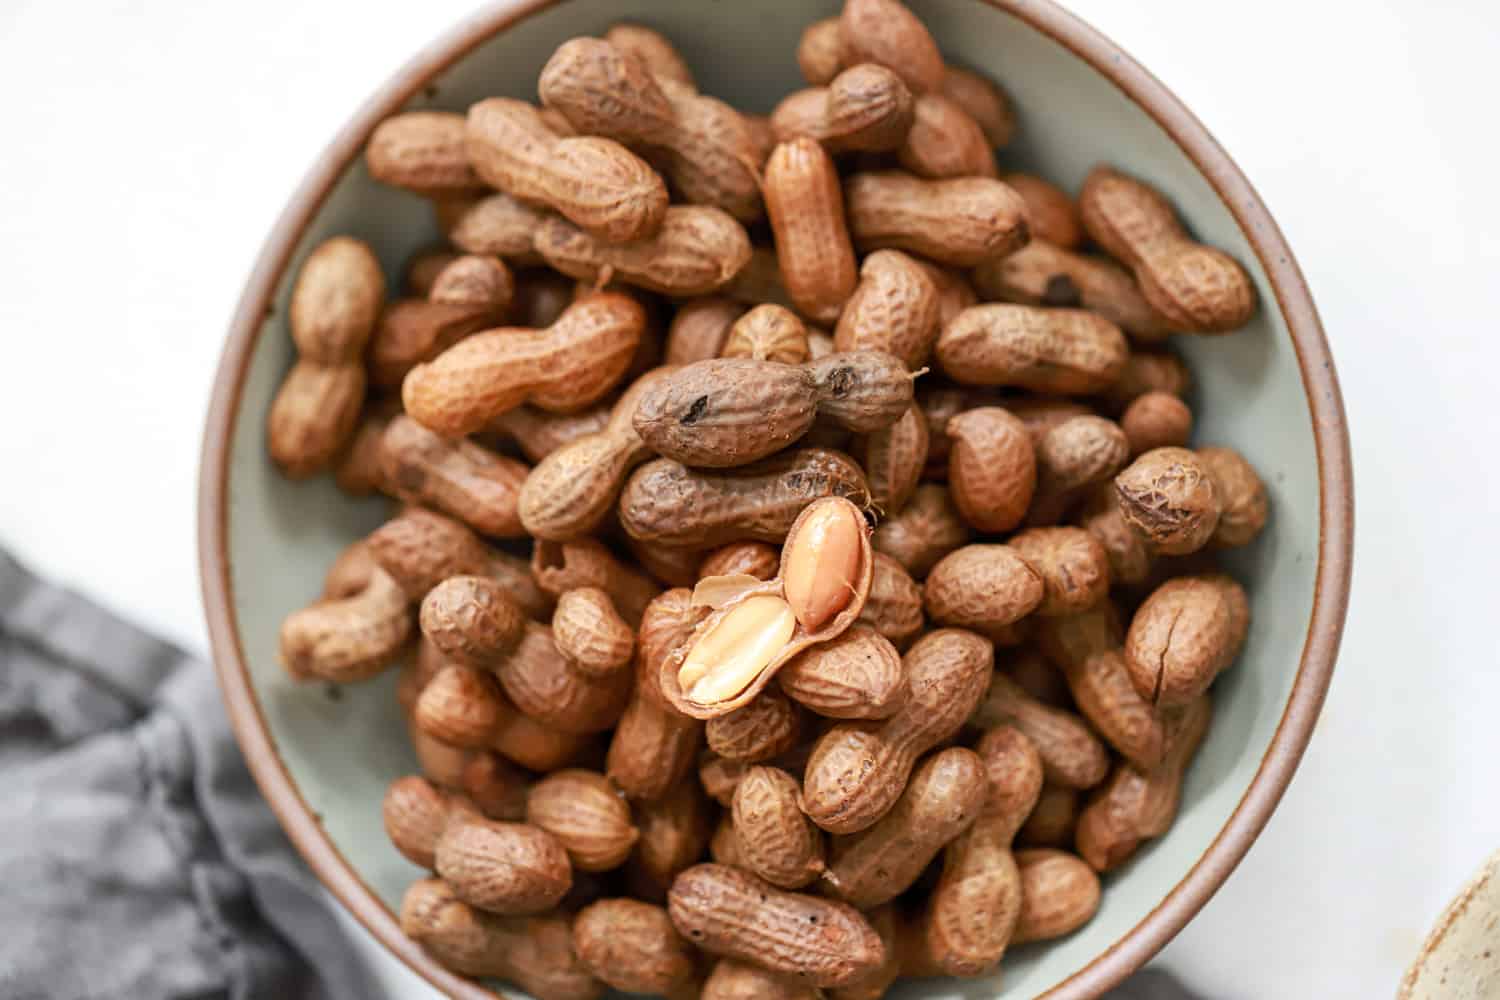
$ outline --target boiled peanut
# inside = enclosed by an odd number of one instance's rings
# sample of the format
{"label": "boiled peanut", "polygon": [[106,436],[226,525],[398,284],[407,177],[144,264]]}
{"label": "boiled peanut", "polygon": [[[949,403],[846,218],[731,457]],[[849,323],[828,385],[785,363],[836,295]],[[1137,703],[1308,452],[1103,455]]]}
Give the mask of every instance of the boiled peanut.
{"label": "boiled peanut", "polygon": [[896,170],[854,174],[845,182],[845,197],[849,231],[857,248],[864,252],[885,249],[903,250],[949,266],[972,267],[992,258],[1002,257],[1022,247],[1028,240],[1025,206],[1020,196],[1000,181],[986,176],[927,181]]}
{"label": "boiled peanut", "polygon": [[603,404],[597,404],[577,413],[561,414],[548,413],[528,405],[509,410],[488,422],[482,433],[509,439],[515,442],[529,461],[539,463],[555,450],[582,437],[604,430],[608,423],[611,407]]}
{"label": "boiled peanut", "polygon": [[1008,145],[1014,134],[1016,125],[1014,115],[1007,98],[1001,88],[986,78],[972,71],[949,65],[944,76],[941,92],[961,107],[979,124],[992,148],[1002,148]]}
{"label": "boiled peanut", "polygon": [[898,931],[898,919],[895,904],[888,904],[869,911],[865,916],[880,938],[885,951],[885,957],[881,965],[860,976],[843,986],[829,991],[828,996],[833,1000],[880,1000],[902,973]]}
{"label": "boiled peanut", "polygon": [[559,411],[578,410],[594,402],[618,382],[638,345],[645,322],[644,312],[634,300],[620,294],[602,293],[573,304],[551,327],[543,330],[499,329],[466,338],[428,363],[416,367],[404,379],[402,396],[409,414],[420,423],[442,434],[459,435],[481,429],[494,417],[528,401],[544,409]]}
{"label": "boiled peanut", "polygon": [[477,667],[490,667],[520,641],[526,622],[524,613],[501,584],[487,577],[459,575],[444,580],[426,594],[421,603],[420,620],[423,636],[447,657],[461,664]]}
{"label": "boiled peanut", "polygon": [[847,64],[868,62],[886,66],[898,74],[914,92],[920,94],[939,90],[943,85],[946,69],[936,43],[921,21],[898,0],[846,0],[839,22],[841,60]]}
{"label": "boiled peanut", "polygon": [[1109,567],[1107,555],[1098,540],[1081,528],[1064,526],[1033,528],[1013,536],[1007,544],[1038,573],[1043,585],[1043,600],[1036,610],[1038,615],[1067,615],[1087,610],[1106,596],[1109,585]]}
{"label": "boiled peanut", "polygon": [[1093,489],[1089,494],[1079,519],[1080,525],[1092,534],[1103,546],[1109,562],[1109,572],[1112,583],[1119,585],[1135,585],[1145,581],[1152,568],[1153,554],[1144,536],[1124,519],[1112,482],[1105,482]]}
{"label": "boiled peanut", "polygon": [[285,475],[292,478],[306,478],[328,467],[348,442],[356,429],[364,399],[366,384],[364,368],[357,363],[322,364],[302,359],[291,368],[276,395],[268,414],[266,430],[269,453]]}
{"label": "boiled peanut", "polygon": [[745,306],[731,299],[715,296],[707,296],[694,299],[682,305],[672,320],[668,334],[664,360],[668,365],[683,365],[720,356],[736,321],[747,311]]}
{"label": "boiled peanut", "polygon": [[857,911],[843,904],[780,890],[748,873],[722,865],[702,864],[686,870],[674,880],[667,904],[675,927],[691,941],[706,952],[751,962],[772,971],[795,976],[820,988],[840,985],[883,963],[884,947],[873,929]]}
{"label": "boiled peanut", "polygon": [[455,798],[418,775],[398,779],[389,786],[382,801],[382,819],[387,834],[393,845],[408,860],[420,867],[431,870],[435,867],[434,854],[436,845],[451,820],[464,814],[462,799]]}
{"label": "boiled peanut", "polygon": [[875,719],[887,717],[899,710],[907,694],[899,653],[890,641],[868,626],[856,625],[834,640],[809,648],[787,663],[777,676],[782,691],[799,703],[826,717],[852,719]]}
{"label": "boiled peanut", "polygon": [[556,270],[583,281],[603,285],[614,279],[648,290],[675,296],[689,296],[709,293],[725,286],[748,263],[751,247],[744,227],[718,208],[695,206],[670,206],[659,231],[652,238],[618,245],[604,243],[561,218],[553,217],[541,222],[533,240],[538,253]]}
{"label": "boiled peanut", "polygon": [[990,303],[964,310],[940,334],[935,351],[938,362],[952,379],[969,384],[1017,386],[1042,393],[1087,394],[1105,390],[1120,374],[1129,351],[1124,336],[1114,324],[1088,311]]}
{"label": "boiled peanut", "polygon": [[1043,432],[1036,445],[1038,472],[1038,489],[1026,519],[1030,524],[1043,525],[1056,523],[1085,488],[1110,478],[1124,466],[1129,456],[1129,443],[1125,432],[1111,420],[1089,414],[1076,416],[1058,421]]}
{"label": "boiled peanut", "polygon": [[929,448],[929,433],[925,416],[914,402],[902,416],[890,425],[865,436],[861,456],[870,484],[872,504],[888,515],[900,513],[918,486]]}
{"label": "boiled peanut", "polygon": [[633,812],[641,835],[627,871],[636,894],[653,901],[664,900],[676,877],[703,856],[712,832],[713,820],[709,804],[695,782],[681,782],[659,800],[636,803]]}
{"label": "boiled peanut", "polygon": [[921,587],[895,559],[882,553],[875,553],[870,593],[859,618],[860,622],[871,627],[899,649],[904,648],[924,630],[926,623],[923,611],[923,597]]}
{"label": "boiled peanut", "polygon": [[655,684],[665,656],[687,639],[703,612],[691,606],[691,593],[684,589],[666,591],[647,605],[640,624],[638,678],[631,699],[618,723],[608,750],[606,775],[632,799],[653,801],[681,782],[693,764],[703,740],[703,724],[667,706]]}
{"label": "boiled peanut", "polygon": [[1202,742],[1212,715],[1209,695],[1204,695],[1186,707],[1183,720],[1170,749],[1156,767],[1148,771],[1140,771],[1130,762],[1121,762],[1109,780],[1096,791],[1079,817],[1076,839],[1079,855],[1096,871],[1103,872],[1118,867],[1132,855],[1142,841],[1160,836],[1168,830],[1176,815],[1185,771]]}
{"label": "boiled peanut", "polygon": [[383,120],[371,135],[365,151],[365,161],[371,176],[378,181],[429,197],[461,196],[483,189],[484,185],[472,169],[465,150],[465,120],[461,114],[439,111],[408,111]]}
{"label": "boiled peanut", "polygon": [[430,878],[412,884],[403,899],[400,916],[402,930],[445,966],[464,975],[497,977],[512,981],[539,1000],[599,1000],[604,986],[590,974],[574,953],[571,930],[565,917],[549,916],[521,920],[499,917],[468,906],[442,879]]}
{"label": "boiled peanut", "polygon": [[826,878],[834,895],[863,910],[888,902],[909,887],[938,852],[976,821],[988,792],[983,761],[971,750],[955,747],[931,755],[913,772],[899,800],[877,823],[849,837],[835,839]]}
{"label": "boiled peanut", "polygon": [[1125,638],[1124,659],[1137,693],[1155,707],[1183,706],[1200,696],[1220,672],[1236,659],[1248,630],[1249,606],[1243,587],[1224,574],[1172,578],[1152,592],[1136,611]]}
{"label": "boiled peanut", "polygon": [[493,676],[483,671],[452,663],[441,669],[422,689],[413,708],[413,722],[426,734],[451,746],[482,750],[489,745],[507,707],[498,685]]}
{"label": "boiled peanut", "polygon": [[530,776],[496,752],[486,751],[472,754],[466,764],[461,777],[460,788],[464,794],[488,818],[500,820],[517,821],[524,819]]}
{"label": "boiled peanut", "polygon": [[1236,450],[1226,447],[1200,448],[1196,454],[1213,482],[1215,498],[1221,512],[1211,542],[1218,547],[1238,547],[1252,542],[1264,527],[1268,516],[1268,499],[1265,486],[1253,467]]}
{"label": "boiled peanut", "polygon": [[634,630],[620,617],[607,593],[598,587],[581,587],[566,592],[559,598],[552,622],[554,640],[559,650],[576,669],[592,677],[619,670],[629,663],[634,652],[635,638]]}
{"label": "boiled peanut", "polygon": [[699,94],[693,85],[652,73],[650,67],[603,39],[575,38],[559,47],[542,70],[537,87],[544,104],[561,112],[580,132],[659,149],[668,175],[687,202],[718,207],[741,221],[754,221],[762,212],[756,173],[759,146],[755,134],[742,115],[721,101]]}
{"label": "boiled peanut", "polygon": [[1018,835],[1017,843],[1029,847],[1063,847],[1073,844],[1080,795],[1077,789],[1046,783],[1031,814]]}
{"label": "boiled peanut", "polygon": [[1129,356],[1118,380],[1103,395],[1101,401],[1112,412],[1121,412],[1136,398],[1150,391],[1163,391],[1181,397],[1186,395],[1192,384],[1191,373],[1176,355],[1164,350],[1134,350]]}
{"label": "boiled peanut", "polygon": [[727,358],[744,358],[793,365],[807,361],[809,357],[808,331],[801,321],[789,310],[774,304],[765,304],[756,307],[735,322],[722,349],[721,356]]}
{"label": "boiled peanut", "polygon": [[1092,408],[1083,402],[1054,396],[1030,395],[1019,397],[1009,397],[1002,400],[1005,408],[1020,419],[1031,436],[1034,445],[1039,447],[1051,431],[1077,417],[1094,415]]}
{"label": "boiled peanut", "polygon": [[774,577],[779,569],[780,555],[776,548],[764,542],[748,541],[731,543],[712,550],[703,558],[698,571],[699,579],[711,576],[736,575],[749,575],[761,580],[768,580]]}
{"label": "boiled peanut", "polygon": [[583,735],[562,732],[544,725],[512,708],[501,720],[493,737],[492,748],[503,757],[532,771],[547,772],[572,763],[585,754],[590,745]]}
{"label": "boiled peanut", "polygon": [[366,362],[369,384],[381,388],[398,388],[412,368],[432,360],[460,341],[495,324],[501,314],[491,307],[436,302],[425,299],[397,299],[384,309],[370,340]]}
{"label": "boiled peanut", "polygon": [[793,776],[777,768],[758,765],[749,768],[736,787],[733,799],[733,828],[739,865],[780,888],[793,889],[807,885],[824,872],[824,835],[799,809],[800,785]]}
{"label": "boiled peanut", "polygon": [[988,533],[999,533],[1012,530],[1021,523],[1030,505],[1037,481],[1037,458],[1030,437],[1020,419],[1000,407],[980,407],[960,413],[947,422],[946,435],[952,442],[948,465],[951,495],[954,503],[967,522],[977,530]]}
{"label": "boiled peanut", "polygon": [[1029,695],[1013,679],[997,670],[984,697],[971,718],[971,723],[985,728],[1012,725],[1030,740],[1038,752],[1047,780],[1061,786],[1076,789],[1090,788],[1105,779],[1109,769],[1109,756],[1104,746],[1083,721],[1072,713],[1046,705]]}
{"label": "boiled peanut", "polygon": [[436,785],[453,790],[461,789],[464,772],[473,756],[473,751],[448,745],[432,738],[409,720],[407,728],[409,740],[423,776]]}
{"label": "boiled peanut", "polygon": [[525,915],[549,911],[569,889],[572,879],[568,856],[555,838],[533,825],[485,820],[475,817],[446,827],[435,848],[435,870],[453,889],[456,896],[473,907],[505,915]]}
{"label": "boiled peanut", "polygon": [[414,630],[408,595],[393,576],[381,568],[373,570],[363,588],[347,597],[321,600],[286,617],[280,629],[279,660],[295,680],[317,679],[342,684],[366,679],[384,670],[398,658]]}
{"label": "boiled peanut", "polygon": [[1213,481],[1204,463],[1192,452],[1185,449],[1168,447],[1147,452],[1136,459],[1114,479],[1115,490],[1123,518],[1146,537],[1157,552],[1169,555],[1183,555],[1198,550],[1213,536],[1219,517],[1219,507]]}
{"label": "boiled peanut", "polygon": [[840,24],[838,17],[815,21],[803,30],[797,51],[797,61],[805,79],[813,86],[824,86],[831,82],[844,67]]}
{"label": "boiled peanut", "polygon": [[1003,727],[986,732],[976,748],[984,767],[988,791],[980,818],[948,847],[941,876],[923,915],[926,951],[932,962],[949,975],[978,976],[992,970],[1010,943],[1022,906],[1023,883],[1009,845],[1037,800],[1042,784],[1042,765],[1034,747],[1017,729]]}
{"label": "boiled peanut", "polygon": [[834,336],[835,348],[840,351],[877,350],[894,355],[914,371],[928,361],[939,334],[939,293],[927,270],[913,258],[894,250],[879,250],[866,257],[860,268],[860,279],[840,314]]}
{"label": "boiled peanut", "polygon": [[494,453],[469,441],[445,439],[406,416],[397,416],[384,431],[380,450],[383,479],[398,498],[413,504],[422,504],[459,518],[479,532],[495,537],[521,537],[525,534],[517,512],[520,490],[529,470],[523,463]]}
{"label": "boiled peanut", "polygon": [[558,652],[550,627],[528,622],[519,643],[495,668],[506,694],[521,711],[545,726],[565,732],[579,734],[599,732],[613,727],[623,712],[632,685],[628,671],[618,671],[600,676],[588,676],[577,669]]}
{"label": "boiled peanut", "polygon": [[618,511],[624,530],[636,539],[686,547],[705,548],[739,540],[783,542],[795,519],[809,503],[823,496],[841,496],[863,505],[868,499],[868,486],[858,465],[842,453],[821,449],[794,449],[725,473],[713,473],[689,469],[679,462],[661,459],[647,463],[633,473],[622,492]]}
{"label": "boiled peanut", "polygon": [[1134,399],[1120,417],[1120,426],[1129,441],[1131,455],[1136,456],[1159,447],[1185,446],[1191,434],[1192,426],[1192,412],[1179,397],[1165,392],[1150,392]]}
{"label": "boiled peanut", "polygon": [[595,530],[613,507],[629,473],[652,454],[635,429],[634,421],[641,399],[669,374],[670,369],[658,368],[639,377],[616,403],[603,430],[583,436],[555,449],[527,475],[518,495],[518,516],[527,533],[537,538],[564,542]]}
{"label": "boiled peanut", "polygon": [[1096,167],[1086,179],[1078,200],[1082,220],[1092,239],[1107,252],[1132,268],[1145,299],[1178,330],[1202,333],[1225,333],[1243,326],[1254,313],[1256,302],[1254,287],[1244,269],[1225,252],[1191,241],[1165,198],[1145,184],[1108,167]]}
{"label": "boiled peanut", "polygon": [[924,578],[943,557],[967,543],[973,533],[957,510],[948,490],[935,484],[923,484],[918,486],[908,504],[897,514],[884,520],[872,534],[872,544],[877,550],[896,560],[915,578]]}
{"label": "boiled peanut", "polygon": [[1007,173],[1001,178],[1025,199],[1034,245],[1041,243],[1067,251],[1076,249],[1085,239],[1078,211],[1071,197],[1059,187],[1038,176],[1021,173]]}
{"label": "boiled peanut", "polygon": [[902,659],[910,695],[899,711],[878,724],[842,722],[825,732],[815,745],[804,775],[803,809],[816,824],[830,832],[844,835],[868,828],[888,812],[900,796],[917,756],[955,734],[983,695],[993,669],[993,647],[978,635],[956,629],[939,629],[918,640]]}
{"label": "boiled peanut", "polygon": [[385,284],[379,261],[368,245],[352,237],[336,236],[320,244],[306,257],[293,288],[289,309],[289,327],[301,360],[330,367],[359,360],[371,335],[385,297]]}
{"label": "boiled peanut", "polygon": [[1004,258],[988,261],[974,270],[975,287],[988,299],[1038,306],[1082,308],[1095,312],[1143,344],[1161,342],[1171,331],[1168,321],[1147,304],[1129,273],[1106,258],[1072,252],[1037,234],[1027,246]]}
{"label": "boiled peanut", "polygon": [[632,824],[630,807],[603,774],[581,769],[565,769],[548,775],[533,786],[527,799],[526,818],[528,823],[552,835],[566,852],[573,866],[582,871],[606,871],[621,865],[631,852],[640,834]]}
{"label": "boiled peanut", "polygon": [[912,93],[899,76],[882,66],[865,62],[845,70],[829,81],[827,85],[793,93],[777,106],[771,117],[771,126],[778,143],[802,136],[819,141],[829,153],[890,151],[900,147],[912,124],[914,111]]}
{"label": "boiled peanut", "polygon": [[631,993],[671,995],[689,985],[696,974],[696,951],[677,933],[665,908],[627,898],[602,899],[586,907],[575,917],[573,927],[574,948],[583,964],[597,977],[612,988]]}
{"label": "boiled peanut", "polygon": [[478,176],[490,185],[523,200],[547,205],[601,240],[616,243],[650,238],[662,225],[668,202],[666,187],[659,175],[645,162],[616,141],[595,136],[558,138],[531,104],[506,98],[489,98],[470,107],[467,118],[466,144],[469,160]]}
{"label": "boiled peanut", "polygon": [[941,93],[925,93],[916,98],[912,125],[897,153],[900,164],[916,176],[932,179],[944,179],[966,177],[998,177],[998,171],[992,146],[978,122],[956,101]]}
{"label": "boiled peanut", "polygon": [[827,152],[816,141],[803,137],[781,143],[773,151],[765,168],[764,191],[784,287],[798,311],[818,323],[834,322],[853,293],[858,279],[856,262],[845,220],[844,202],[836,169]]}
{"label": "boiled peanut", "polygon": [[962,547],[945,556],[930,572],[924,586],[924,597],[927,614],[937,624],[967,627],[981,631],[1009,625],[1029,614],[1041,604],[1045,593],[1042,577],[1017,551],[1005,545],[977,544]]}
{"label": "boiled peanut", "polygon": [[533,549],[531,568],[536,583],[543,592],[557,598],[567,591],[583,587],[598,587],[608,595],[621,617],[630,625],[639,623],[645,608],[661,590],[654,582],[636,569],[621,562],[601,543],[593,539],[578,539],[565,542],[538,541]]}
{"label": "boiled peanut", "polygon": [[709,749],[725,759],[753,763],[777,757],[800,742],[806,723],[802,710],[784,694],[775,689],[768,689],[742,707],[706,722],[705,735]]}
{"label": "boiled peanut", "polygon": [[1066,851],[1041,849],[1017,851],[1016,860],[1020,870],[1022,886],[1022,905],[1012,940],[1015,944],[1054,939],[1070,933],[1089,921],[1097,910],[1101,891],[1097,874],[1080,858]]}
{"label": "boiled peanut", "polygon": [[[655,77],[670,79],[696,89],[696,82],[691,69],[672,43],[661,33],[642,25],[627,23],[618,23],[607,31],[604,38],[618,49],[639,59]],[[634,992],[662,992],[648,990]]]}
{"label": "boiled peanut", "polygon": [[546,211],[502,192],[494,192],[476,200],[463,199],[439,202],[435,205],[440,226],[452,244],[467,253],[497,256],[519,266],[541,263],[541,259],[533,247],[533,233],[547,215]]}

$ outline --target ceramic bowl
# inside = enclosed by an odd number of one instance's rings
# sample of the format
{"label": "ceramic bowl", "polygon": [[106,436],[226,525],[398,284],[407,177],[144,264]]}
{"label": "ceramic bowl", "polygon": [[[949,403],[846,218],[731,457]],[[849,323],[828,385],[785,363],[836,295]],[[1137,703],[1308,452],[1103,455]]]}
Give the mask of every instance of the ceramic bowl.
{"label": "ceramic bowl", "polygon": [[[1107,879],[1102,908],[1089,924],[1064,940],[1007,954],[1003,979],[903,984],[900,997],[1095,997],[1149,959],[1197,912],[1243,856],[1280,798],[1305,747],[1330,679],[1347,600],[1353,523],[1349,453],[1336,377],[1309,292],[1275,223],[1238,169],[1185,107],[1119,48],[1047,0],[911,0],[950,58],[1001,80],[1019,111],[1019,138],[1001,157],[1007,167],[1036,171],[1075,190],[1095,163],[1111,162],[1165,191],[1194,232],[1240,259],[1254,279],[1262,306],[1249,328],[1225,338],[1176,338],[1197,384],[1197,442],[1233,444],[1259,468],[1270,490],[1272,515],[1263,537],[1229,561],[1253,594],[1254,623],[1243,657],[1216,685],[1214,726],[1187,779],[1180,813],[1172,830]],[[333,893],[392,951],[440,989],[460,998],[485,995],[483,989],[443,970],[401,934],[393,911],[417,871],[389,845],[378,807],[387,782],[415,769],[393,695],[394,674],[334,692],[294,685],[276,661],[277,629],[283,616],[316,596],[324,569],[343,546],[379,523],[387,506],[341,496],[327,477],[299,485],[282,479],[267,458],[264,415],[293,354],[285,323],[290,286],[305,254],[328,236],[346,232],[370,242],[393,278],[407,255],[438,235],[423,201],[371,182],[359,153],[376,122],[403,108],[460,109],[496,94],[534,99],[538,72],[556,44],[575,35],[598,35],[617,20],[636,20],[666,31],[694,66],[704,90],[761,113],[801,83],[793,52],[803,26],[837,11],[836,0],[506,0],[494,3],[423,51],[362,108],[317,160],[271,234],[234,317],[215,388],[203,454],[200,521],[203,584],[214,653],[231,716],[252,770],[292,839]]]}

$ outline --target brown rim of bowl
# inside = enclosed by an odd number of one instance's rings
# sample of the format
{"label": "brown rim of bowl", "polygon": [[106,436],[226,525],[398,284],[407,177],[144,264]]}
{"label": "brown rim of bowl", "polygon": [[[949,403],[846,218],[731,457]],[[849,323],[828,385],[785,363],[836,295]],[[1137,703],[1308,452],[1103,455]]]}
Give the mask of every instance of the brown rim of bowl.
{"label": "brown rim of bowl", "polygon": [[[1352,558],[1353,518],[1352,468],[1342,400],[1329,349],[1308,287],[1276,223],[1241,171],[1192,113],[1156,78],[1095,29],[1049,0],[978,0],[1007,12],[1062,45],[1094,68],[1155,120],[1203,174],[1235,218],[1263,266],[1296,349],[1312,420],[1320,479],[1320,542],[1314,601],[1299,670],[1282,718],[1255,776],[1230,818],[1193,867],[1157,906],[1120,939],[1046,995],[1059,1000],[1098,996],[1147,962],[1198,912],[1242,859],[1281,798],[1303,754],[1330,684],[1347,608]],[[356,158],[373,128],[459,59],[517,21],[566,0],[498,0],[425,47],[356,113],[309,171],[271,231],[236,310],[216,378],[205,431],[199,487],[200,570],[213,656],[233,727],[257,783],[294,844],[327,887],[378,940],[432,985],[456,998],[488,998],[492,992],[443,968],[401,932],[396,916],[362,880],[323,831],[279,757],[252,689],[239,640],[230,579],[226,534],[228,463],[234,423],[252,350],[277,286],[303,231],[338,178]]]}

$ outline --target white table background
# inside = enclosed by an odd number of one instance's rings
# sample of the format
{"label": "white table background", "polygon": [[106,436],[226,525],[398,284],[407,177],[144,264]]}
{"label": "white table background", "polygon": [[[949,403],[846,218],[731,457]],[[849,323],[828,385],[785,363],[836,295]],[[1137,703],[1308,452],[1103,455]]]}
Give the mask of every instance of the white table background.
{"label": "white table background", "polygon": [[[1258,187],[1297,253],[1319,303],[1343,381],[1355,454],[1359,525],[1354,592],[1341,660],[1319,729],[1285,801],[1237,873],[1159,960],[1212,998],[1387,996],[1439,908],[1485,854],[1500,846],[1500,626],[1500,464],[1500,157],[1494,101],[1500,90],[1500,7],[1487,0],[1273,0],[1230,6],[1185,0],[1072,0],[1073,7],[1153,70],[1204,120]],[[365,0],[268,0],[228,4],[164,0],[0,0],[0,347],[0,540],[33,566],[199,651],[206,650],[195,555],[195,488],[200,429],[227,319],[262,239],[302,173],[353,108],[416,49],[471,9],[469,0],[374,5]],[[431,994],[354,927],[393,997]]]}

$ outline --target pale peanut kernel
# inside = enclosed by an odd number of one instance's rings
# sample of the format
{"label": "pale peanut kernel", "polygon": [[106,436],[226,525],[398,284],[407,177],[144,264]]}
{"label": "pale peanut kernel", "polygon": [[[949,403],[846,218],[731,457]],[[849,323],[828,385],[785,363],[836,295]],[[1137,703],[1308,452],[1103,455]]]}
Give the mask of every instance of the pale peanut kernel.
{"label": "pale peanut kernel", "polygon": [[783,590],[797,620],[808,632],[815,631],[847,606],[855,593],[855,582],[860,568],[862,523],[855,509],[847,503],[827,503],[809,515],[799,529],[787,552],[783,577]]}
{"label": "pale peanut kernel", "polygon": [[678,675],[678,683],[692,701],[702,704],[713,704],[729,700],[746,688],[765,667],[769,665],[792,637],[797,622],[787,601],[771,595],[758,595],[747,599],[724,616],[690,651]]}

